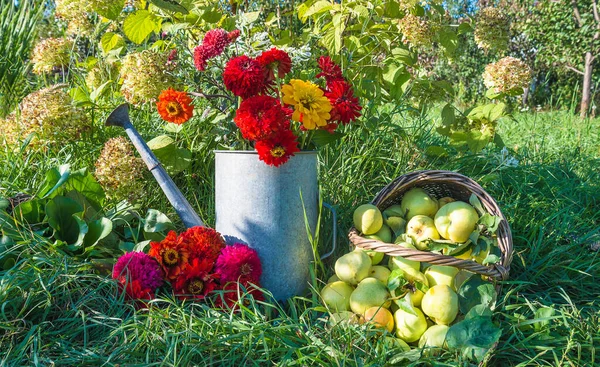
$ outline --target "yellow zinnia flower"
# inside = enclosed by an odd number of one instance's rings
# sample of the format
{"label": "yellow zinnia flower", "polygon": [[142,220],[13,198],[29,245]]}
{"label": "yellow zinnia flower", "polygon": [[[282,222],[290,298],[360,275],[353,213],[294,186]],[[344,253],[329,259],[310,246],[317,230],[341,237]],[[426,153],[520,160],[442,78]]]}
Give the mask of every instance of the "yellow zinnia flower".
{"label": "yellow zinnia flower", "polygon": [[283,103],[294,106],[294,112],[292,116],[292,120],[302,123],[305,129],[312,130],[318,127],[322,127],[327,125],[332,107],[327,97],[324,96],[324,92],[316,85],[310,82],[295,79],[291,79],[290,84],[287,84],[282,87],[283,97]]}

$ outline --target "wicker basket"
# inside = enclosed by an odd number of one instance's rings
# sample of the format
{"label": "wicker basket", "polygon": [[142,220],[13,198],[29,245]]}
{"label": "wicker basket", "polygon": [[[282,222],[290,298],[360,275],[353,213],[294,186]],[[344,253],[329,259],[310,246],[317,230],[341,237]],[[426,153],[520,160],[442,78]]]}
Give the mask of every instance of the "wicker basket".
{"label": "wicker basket", "polygon": [[382,252],[391,256],[400,256],[410,260],[439,265],[451,266],[483,275],[488,277],[495,281],[508,279],[513,250],[511,230],[507,221],[493,198],[478,184],[473,180],[463,175],[449,171],[417,171],[399,177],[379,192],[374,199],[372,203],[382,210],[394,204],[398,204],[406,191],[414,187],[420,187],[437,199],[447,196],[463,201],[468,202],[471,194],[475,194],[479,199],[484,207],[490,214],[499,216],[502,220],[496,233],[499,248],[502,253],[500,264],[485,266],[471,260],[463,260],[453,257],[414,249],[404,248],[394,244],[389,244],[376,240],[362,238],[356,228],[352,228],[349,233],[350,242],[357,247]]}

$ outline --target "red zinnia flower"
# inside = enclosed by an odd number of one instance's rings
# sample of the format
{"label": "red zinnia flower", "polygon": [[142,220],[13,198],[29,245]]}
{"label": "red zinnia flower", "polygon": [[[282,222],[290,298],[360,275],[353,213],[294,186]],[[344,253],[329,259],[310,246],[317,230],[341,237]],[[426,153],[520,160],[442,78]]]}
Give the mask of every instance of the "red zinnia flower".
{"label": "red zinnia flower", "polygon": [[261,263],[259,258],[257,252],[246,245],[241,243],[237,243],[231,246],[226,246],[222,251],[216,262],[215,271],[218,275],[222,284],[226,282],[233,281],[251,282],[256,284],[259,282],[262,271]]}
{"label": "red zinnia flower", "polygon": [[161,93],[159,96],[159,100],[157,103],[157,108],[160,115],[165,121],[171,122],[180,125],[187,121],[192,117],[194,105],[191,105],[192,99],[184,92],[175,91],[171,87]]}
{"label": "red zinnia flower", "polygon": [[264,295],[260,289],[255,286],[261,286],[258,284],[253,285],[249,283],[229,282],[223,286],[223,295],[216,299],[216,306],[222,308],[235,309],[236,305],[239,301],[241,295],[243,304],[247,306],[250,302],[249,297],[251,297],[258,301],[260,300],[264,300]]}
{"label": "red zinnia flower", "polygon": [[328,84],[328,89],[325,93],[325,95],[329,100],[332,106],[330,121],[338,121],[346,124],[355,120],[362,114],[360,112],[362,108],[359,104],[358,98],[353,95],[352,87],[345,81],[334,81]]}
{"label": "red zinnia flower", "polygon": [[239,128],[245,140],[259,140],[266,139],[278,133],[278,131],[289,128],[289,120],[292,110],[282,106],[276,98],[261,95],[248,98],[243,100],[234,117],[234,121]]}
{"label": "red zinnia flower", "polygon": [[144,288],[141,282],[137,280],[125,284],[124,288],[121,284],[122,289],[125,294],[125,298],[130,301],[136,301],[135,305],[137,309],[148,305],[143,300],[151,300],[155,298],[155,293],[148,288]]}
{"label": "red zinnia flower", "polygon": [[202,43],[194,49],[194,61],[196,68],[200,71],[204,71],[208,60],[222,54],[226,47],[235,40],[235,31],[229,32],[219,28],[210,30],[206,33]]}
{"label": "red zinnia flower", "polygon": [[201,299],[205,297],[217,287],[214,275],[208,274],[214,263],[208,259],[200,259],[196,258],[190,263],[176,280],[173,285],[174,290],[180,299]]}
{"label": "red zinnia flower", "polygon": [[230,59],[227,63],[223,74],[224,83],[227,89],[231,91],[234,95],[246,98],[256,95],[263,91],[265,86],[265,78],[264,71],[260,64],[256,60],[244,55]]}
{"label": "red zinnia flower", "polygon": [[163,269],[167,279],[172,280],[177,278],[188,263],[189,253],[188,246],[184,245],[179,240],[175,231],[170,231],[164,240],[160,242],[151,242],[148,254],[156,259]]}
{"label": "red zinnia flower", "polygon": [[180,235],[180,242],[188,249],[190,261],[193,259],[207,259],[212,264],[216,261],[221,251],[225,247],[225,243],[219,232],[211,228],[205,227],[193,227],[188,229]]}
{"label": "red zinnia flower", "polygon": [[276,48],[271,48],[270,50],[262,52],[257,58],[257,60],[263,68],[267,71],[269,80],[273,80],[275,71],[277,71],[277,76],[280,78],[286,77],[284,76],[291,71],[292,61],[289,55],[284,51],[280,50]]}
{"label": "red zinnia flower", "polygon": [[318,61],[318,65],[322,72],[316,75],[317,78],[321,77],[325,78],[328,84],[334,81],[343,81],[344,79],[341,70],[339,66],[333,62],[329,56],[321,56]]}
{"label": "red zinnia flower", "polygon": [[270,165],[277,167],[289,160],[289,159],[294,153],[299,151],[296,137],[291,130],[283,130],[270,139],[260,140],[256,142],[255,147],[259,155],[259,159]]}
{"label": "red zinnia flower", "polygon": [[209,50],[202,45],[200,45],[194,48],[194,64],[198,71],[203,71],[205,70],[207,65],[207,61],[210,59],[209,54]]}

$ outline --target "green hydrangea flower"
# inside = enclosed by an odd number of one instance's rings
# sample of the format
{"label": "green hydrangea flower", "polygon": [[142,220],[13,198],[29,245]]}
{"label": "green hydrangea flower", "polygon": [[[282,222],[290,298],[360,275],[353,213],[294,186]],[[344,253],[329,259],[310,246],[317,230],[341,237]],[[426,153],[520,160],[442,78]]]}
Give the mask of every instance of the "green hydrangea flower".
{"label": "green hydrangea flower", "polygon": [[498,61],[487,65],[482,76],[484,84],[488,89],[491,88],[497,93],[511,93],[525,88],[529,85],[531,78],[531,70],[527,64],[520,60],[513,57],[504,57]]}
{"label": "green hydrangea flower", "polygon": [[152,50],[144,50],[144,51],[128,54],[125,59],[121,68],[120,74],[123,81],[121,88],[121,92],[127,101],[133,104],[140,104],[155,101],[161,92],[171,87],[177,90],[179,86],[176,79],[172,74],[175,67],[174,63],[168,63],[168,55]]}
{"label": "green hydrangea flower", "polygon": [[66,38],[46,38],[37,43],[33,50],[31,62],[33,63],[33,72],[39,74],[48,73],[54,71],[54,68],[63,68],[69,66],[72,51],[74,46],[74,42]]}
{"label": "green hydrangea flower", "polygon": [[497,8],[491,7],[487,7],[482,9],[481,9],[477,16],[474,34],[474,38],[479,48],[481,48],[486,51],[494,50],[495,51],[502,51],[507,50],[510,36],[510,21],[507,15]]}

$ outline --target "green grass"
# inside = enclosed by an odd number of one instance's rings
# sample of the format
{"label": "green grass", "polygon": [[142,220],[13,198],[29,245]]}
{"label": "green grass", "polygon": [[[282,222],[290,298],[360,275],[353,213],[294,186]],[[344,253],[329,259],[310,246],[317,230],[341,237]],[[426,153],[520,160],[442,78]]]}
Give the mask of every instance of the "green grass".
{"label": "green grass", "polygon": [[[600,120],[582,121],[566,112],[517,114],[514,121],[505,120],[499,130],[519,165],[515,167],[501,165],[497,149],[474,155],[433,158],[423,154],[429,144],[445,144],[431,130],[430,120],[398,109],[391,114],[377,112],[362,125],[349,130],[345,139],[320,151],[320,182],[324,200],[337,206],[341,245],[336,257],[346,250],[345,232],[351,224],[351,212],[356,205],[370,200],[383,186],[401,174],[420,169],[453,169],[475,178],[499,202],[513,229],[515,251],[510,280],[504,285],[494,320],[503,328],[502,338],[488,363],[492,366],[599,366],[600,358],[595,352],[600,344],[600,285],[597,279],[600,253],[589,248],[600,239],[600,148],[599,142]],[[397,351],[388,349],[376,332],[363,326],[328,329],[313,292],[283,304],[251,304],[237,313],[218,312],[201,303],[182,303],[163,293],[148,310],[137,310],[118,296],[116,285],[90,264],[65,257],[49,243],[33,233],[23,233],[22,255],[16,267],[0,274],[0,365],[110,366],[261,365],[383,365],[392,361]],[[67,161],[75,167],[92,167],[103,141],[122,132],[98,126],[109,111],[96,111],[97,127],[94,138],[70,144],[58,151],[40,152],[0,150],[0,195],[10,196],[20,192],[33,192],[42,180],[46,169]],[[210,137],[203,137],[204,123],[187,125],[178,138],[193,151],[194,163],[187,173],[174,178],[207,222],[214,222],[213,161],[211,150],[217,147]],[[469,364],[450,352],[431,360],[423,359],[411,365],[455,366]],[[146,138],[158,131],[159,122],[139,115],[134,118]],[[142,204],[174,215],[163,196],[157,194]],[[332,272],[333,258],[315,268],[317,278],[326,279]],[[322,253],[331,234],[327,216],[322,227]]]}

